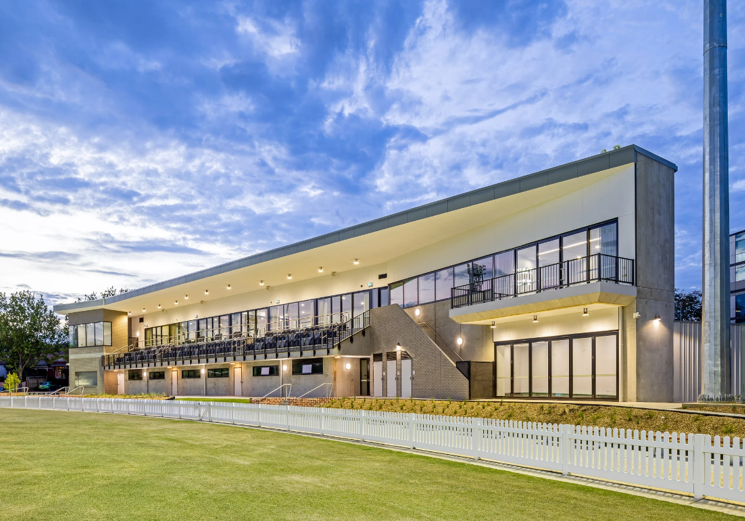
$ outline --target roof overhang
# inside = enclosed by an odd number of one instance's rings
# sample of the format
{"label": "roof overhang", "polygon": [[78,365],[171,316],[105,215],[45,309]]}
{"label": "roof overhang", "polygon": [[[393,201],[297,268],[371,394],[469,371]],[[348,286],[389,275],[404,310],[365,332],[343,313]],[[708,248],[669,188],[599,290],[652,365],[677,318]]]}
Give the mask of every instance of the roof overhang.
{"label": "roof overhang", "polygon": [[[639,153],[677,170],[675,165],[632,144],[623,148],[435,202],[328,234],[148,286],[109,298],[54,306],[55,312],[65,314],[104,308],[138,315],[142,307],[151,311],[159,305],[171,307],[174,302],[188,295],[196,301],[214,300],[236,294],[261,290],[260,279],[267,286],[277,286],[348,271],[364,266],[374,266],[477,227],[591,184],[635,162]],[[353,264],[355,258],[360,259],[360,267]],[[318,273],[318,266],[323,266],[324,273]],[[292,281],[286,278],[292,273]]]}

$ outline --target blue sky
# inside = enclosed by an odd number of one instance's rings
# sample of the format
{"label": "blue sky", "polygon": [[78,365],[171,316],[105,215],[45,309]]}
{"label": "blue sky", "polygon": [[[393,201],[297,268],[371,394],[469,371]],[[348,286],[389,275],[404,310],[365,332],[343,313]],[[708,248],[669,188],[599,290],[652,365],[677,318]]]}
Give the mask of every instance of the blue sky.
{"label": "blue sky", "polygon": [[[134,288],[593,154],[616,145],[638,144],[676,163],[681,168],[676,178],[676,285],[687,288],[700,286],[702,111],[702,9],[700,0],[435,1],[267,1],[263,2],[153,1],[28,1],[0,3],[0,223],[0,291],[32,288],[56,302],[110,286]],[[745,174],[743,170],[744,6],[730,1],[729,22],[731,228],[745,228]]]}

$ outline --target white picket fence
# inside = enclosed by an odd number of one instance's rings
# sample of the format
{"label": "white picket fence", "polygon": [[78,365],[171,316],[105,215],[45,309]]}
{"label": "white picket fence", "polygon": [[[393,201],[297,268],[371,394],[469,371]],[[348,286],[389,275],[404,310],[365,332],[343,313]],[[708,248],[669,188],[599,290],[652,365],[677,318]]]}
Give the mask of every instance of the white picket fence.
{"label": "white picket fence", "polygon": [[0,408],[18,408],[128,414],[263,427],[388,444],[560,472],[564,475],[586,476],[626,484],[691,494],[696,498],[724,499],[745,503],[745,446],[740,438],[685,434],[594,428],[485,419],[339,409],[208,402],[19,396],[0,398]]}

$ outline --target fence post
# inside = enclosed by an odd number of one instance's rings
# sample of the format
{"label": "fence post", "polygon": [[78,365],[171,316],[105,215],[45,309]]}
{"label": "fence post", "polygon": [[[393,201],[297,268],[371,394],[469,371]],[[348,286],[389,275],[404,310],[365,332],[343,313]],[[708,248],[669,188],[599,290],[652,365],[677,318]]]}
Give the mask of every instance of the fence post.
{"label": "fence post", "polygon": [[365,441],[365,437],[367,420],[367,414],[365,410],[361,410],[360,429],[360,440],[364,442]]}
{"label": "fence post", "polygon": [[126,406],[126,410],[128,416],[130,413],[130,404],[128,400],[125,400]]}
{"label": "fence post", "polygon": [[212,408],[211,403],[208,402],[208,421],[211,422],[212,422]]}
{"label": "fence post", "polygon": [[286,405],[286,429],[289,433],[290,429],[290,416],[289,405],[290,404]]}
{"label": "fence post", "polygon": [[695,434],[694,437],[693,452],[688,454],[693,460],[692,464],[693,468],[693,487],[694,499],[701,499],[703,496],[703,490],[706,480],[705,474],[704,439],[704,434]]}
{"label": "fence post", "polygon": [[71,410],[70,409],[70,399],[69,396],[66,400],[67,404],[67,411]]}
{"label": "fence post", "polygon": [[409,448],[414,450],[415,444],[415,432],[414,413],[409,413]]}
{"label": "fence post", "polygon": [[24,408],[27,408],[27,395],[24,395]]}
{"label": "fence post", "polygon": [[479,460],[480,456],[481,446],[483,419],[481,418],[475,418],[473,421],[472,436],[473,440],[474,460]]}
{"label": "fence post", "polygon": [[320,435],[324,437],[324,428],[325,412],[325,408],[321,407],[323,408],[320,408]]}
{"label": "fence post", "polygon": [[231,416],[232,424],[235,425],[235,403],[232,403]]}
{"label": "fence post", "polygon": [[569,443],[570,445],[569,433],[570,425],[563,424],[559,426],[560,434],[560,459],[562,475],[567,477],[568,471],[570,456]]}
{"label": "fence post", "polygon": [[258,418],[257,422],[259,427],[261,427],[261,404],[259,401],[258,406]]}

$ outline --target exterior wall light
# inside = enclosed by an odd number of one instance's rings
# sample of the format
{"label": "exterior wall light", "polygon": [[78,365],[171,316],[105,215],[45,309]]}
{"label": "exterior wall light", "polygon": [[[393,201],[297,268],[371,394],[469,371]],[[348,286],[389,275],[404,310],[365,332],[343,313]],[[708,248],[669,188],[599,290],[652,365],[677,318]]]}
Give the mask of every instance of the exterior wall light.
{"label": "exterior wall light", "polygon": [[261,279],[259,285],[263,286],[264,285],[264,281],[262,280]]}
{"label": "exterior wall light", "polygon": [[352,369],[351,368],[351,364],[350,363],[346,363],[345,368],[348,370]]}
{"label": "exterior wall light", "polygon": [[157,307],[159,309],[161,309],[161,305],[159,303]]}
{"label": "exterior wall light", "polygon": [[230,290],[231,289],[231,285],[229,283],[227,286],[227,290]]}
{"label": "exterior wall light", "polygon": [[185,296],[185,300],[188,300],[189,298],[188,294],[186,295]]}
{"label": "exterior wall light", "polygon": [[287,371],[287,366],[285,363],[283,366],[283,371]]}
{"label": "exterior wall light", "polygon": [[175,305],[178,305],[178,300],[176,300],[174,301]]}
{"label": "exterior wall light", "polygon": [[132,312],[130,311],[128,311],[128,315],[131,316]]}
{"label": "exterior wall light", "polygon": [[292,279],[292,275],[290,274],[288,274],[287,277],[288,280]]}
{"label": "exterior wall light", "polygon": [[359,260],[358,259],[354,259],[354,264],[357,265],[359,264]]}
{"label": "exterior wall light", "polygon": [[142,312],[144,313],[146,309],[147,308],[142,308]]}
{"label": "exterior wall light", "polygon": [[458,337],[456,341],[457,345],[459,346],[463,345],[464,340],[463,339],[462,337]]}
{"label": "exterior wall light", "polygon": [[201,370],[201,374],[204,374],[205,373],[205,369],[203,367]]}
{"label": "exterior wall light", "polygon": [[402,349],[401,345],[399,344],[401,343],[397,343],[396,347],[396,351],[401,351]]}
{"label": "exterior wall light", "polygon": [[322,273],[323,271],[323,267],[319,267],[318,270],[319,273]]}
{"label": "exterior wall light", "polygon": [[209,294],[209,290],[205,290],[205,295],[208,295]]}
{"label": "exterior wall light", "polygon": [[138,330],[136,333],[137,338],[138,337],[140,336],[140,332]]}
{"label": "exterior wall light", "polygon": [[496,322],[494,321],[492,321],[492,323],[490,327],[492,328],[490,329],[496,329]]}
{"label": "exterior wall light", "polygon": [[143,377],[147,377],[147,371],[143,371]]}
{"label": "exterior wall light", "polygon": [[421,314],[421,311],[418,307],[415,311],[415,315],[418,316],[422,315]]}
{"label": "exterior wall light", "polygon": [[582,316],[585,317],[589,316],[588,309],[589,308],[584,308]]}
{"label": "exterior wall light", "polygon": [[533,319],[533,323],[538,323],[538,319],[537,315],[534,315]]}
{"label": "exterior wall light", "polygon": [[661,322],[661,318],[659,314],[656,314],[654,320],[655,324],[659,324]]}

